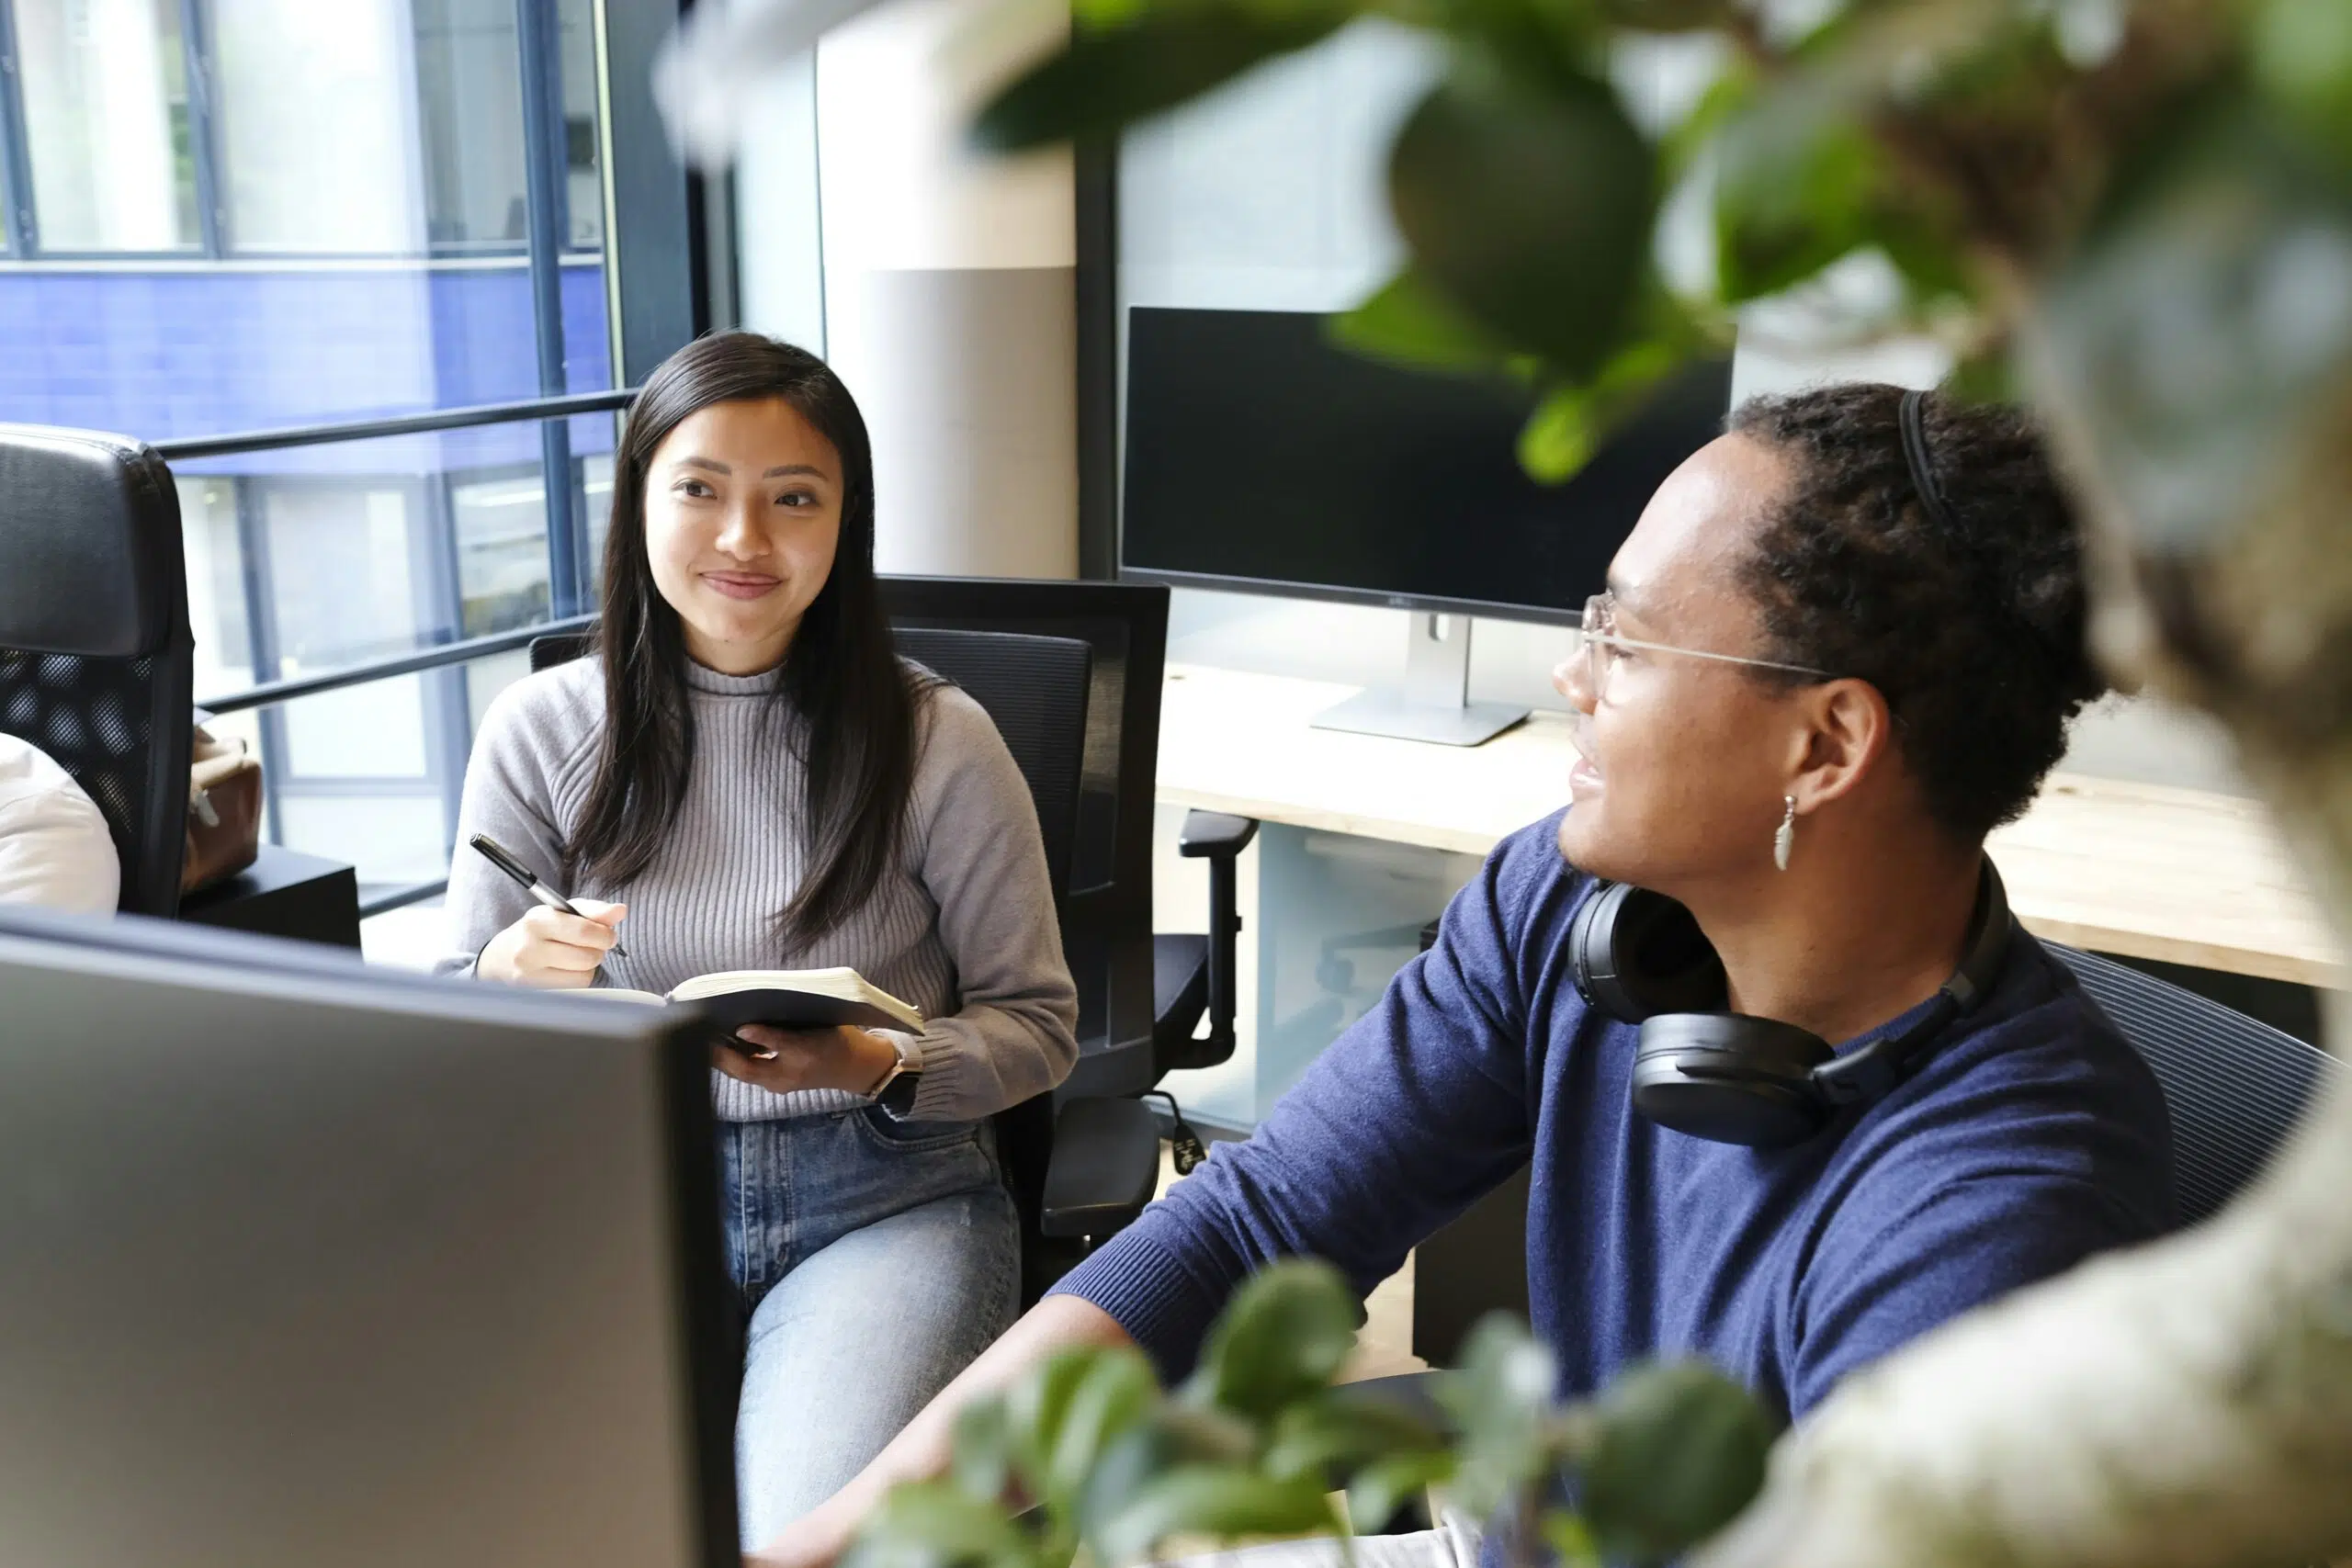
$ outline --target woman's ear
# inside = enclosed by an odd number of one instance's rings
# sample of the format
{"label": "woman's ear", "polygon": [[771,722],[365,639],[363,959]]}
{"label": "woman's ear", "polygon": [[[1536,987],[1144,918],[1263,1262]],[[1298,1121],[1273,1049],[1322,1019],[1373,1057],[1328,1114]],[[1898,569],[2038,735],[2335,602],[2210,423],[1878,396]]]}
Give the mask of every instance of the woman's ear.
{"label": "woman's ear", "polygon": [[1797,701],[1802,728],[1795,740],[1797,761],[1787,793],[1795,796],[1801,813],[1851,793],[1879,764],[1892,739],[1893,716],[1883,694],[1869,682],[1847,677],[1804,689]]}

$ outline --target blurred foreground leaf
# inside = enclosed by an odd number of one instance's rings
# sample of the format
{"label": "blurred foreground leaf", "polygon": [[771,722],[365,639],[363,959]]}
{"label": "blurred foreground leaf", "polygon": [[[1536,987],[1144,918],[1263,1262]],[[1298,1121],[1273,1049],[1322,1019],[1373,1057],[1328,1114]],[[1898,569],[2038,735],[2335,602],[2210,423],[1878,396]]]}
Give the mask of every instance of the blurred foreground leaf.
{"label": "blurred foreground leaf", "polygon": [[1263,1270],[1243,1286],[1211,1332],[1197,1370],[1183,1392],[1186,1401],[1268,1420],[1295,1401],[1327,1387],[1351,1350],[1363,1315],[1362,1304],[1336,1269],[1321,1263],[1299,1262]]}
{"label": "blurred foreground leaf", "polygon": [[1655,155],[1604,83],[1545,77],[1544,86],[1478,63],[1475,55],[1422,99],[1401,130],[1390,154],[1389,188],[1394,217],[1412,249],[1418,274],[1487,333],[1538,352],[1566,377],[1594,372],[1624,335],[1648,255],[1656,191]]}
{"label": "blurred foreground leaf", "polygon": [[1642,1563],[1662,1562],[1703,1540],[1736,1517],[1761,1487],[1775,1427],[1747,1390],[1703,1362],[1685,1361],[1641,1366],[1620,1378],[1594,1405],[1592,1436],[1581,1469],[1583,1514],[1604,1554]]}
{"label": "blurred foreground leaf", "polygon": [[1353,13],[1342,6],[1304,3],[1277,8],[1237,4],[1230,0],[1194,0],[1138,12],[1122,25],[1076,29],[1064,50],[1032,67],[1000,90],[979,113],[971,129],[973,141],[986,150],[1009,152],[1110,131],[1188,100],[1266,60],[1313,44],[1335,29]]}

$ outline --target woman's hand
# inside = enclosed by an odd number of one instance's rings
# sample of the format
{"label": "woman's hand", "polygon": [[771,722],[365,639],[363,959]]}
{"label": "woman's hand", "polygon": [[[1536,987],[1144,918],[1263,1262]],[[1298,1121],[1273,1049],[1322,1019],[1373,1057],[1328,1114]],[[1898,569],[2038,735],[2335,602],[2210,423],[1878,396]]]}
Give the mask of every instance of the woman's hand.
{"label": "woman's hand", "polygon": [[810,1030],[790,1030],[753,1024],[739,1028],[735,1037],[755,1049],[774,1053],[762,1060],[731,1046],[713,1046],[713,1065],[728,1076],[778,1093],[830,1088],[862,1094],[872,1091],[898,1058],[898,1047],[879,1035],[852,1026]]}
{"label": "woman's hand", "polygon": [[480,977],[539,988],[583,988],[591,985],[594,973],[616,941],[616,929],[626,913],[626,906],[581,897],[571,901],[581,914],[572,915],[537,905],[484,945],[476,962],[476,973]]}

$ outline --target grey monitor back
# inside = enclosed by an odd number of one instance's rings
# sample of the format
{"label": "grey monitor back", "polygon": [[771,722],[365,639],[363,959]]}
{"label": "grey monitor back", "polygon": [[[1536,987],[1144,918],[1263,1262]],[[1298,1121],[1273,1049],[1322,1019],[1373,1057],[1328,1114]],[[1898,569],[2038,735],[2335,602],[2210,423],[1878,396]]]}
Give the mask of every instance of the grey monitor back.
{"label": "grey monitor back", "polygon": [[370,971],[322,949],[132,919],[108,925],[0,913],[0,1562],[53,1568],[292,1568],[296,1565],[701,1568],[737,1562],[725,1366],[714,1364],[719,1272],[705,1058],[636,1010]]}

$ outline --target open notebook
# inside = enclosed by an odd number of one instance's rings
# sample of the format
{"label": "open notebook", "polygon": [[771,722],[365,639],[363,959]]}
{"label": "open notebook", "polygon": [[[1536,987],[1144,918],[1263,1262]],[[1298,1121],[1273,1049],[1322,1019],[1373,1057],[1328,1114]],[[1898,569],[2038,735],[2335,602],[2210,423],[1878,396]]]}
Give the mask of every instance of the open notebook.
{"label": "open notebook", "polygon": [[922,1015],[913,1006],[870,984],[851,967],[804,970],[722,972],[696,976],[675,987],[667,996],[623,987],[595,987],[568,994],[658,1006],[692,1003],[717,1027],[729,1032],[753,1023],[783,1028],[822,1028],[844,1025],[921,1033],[925,1029]]}

